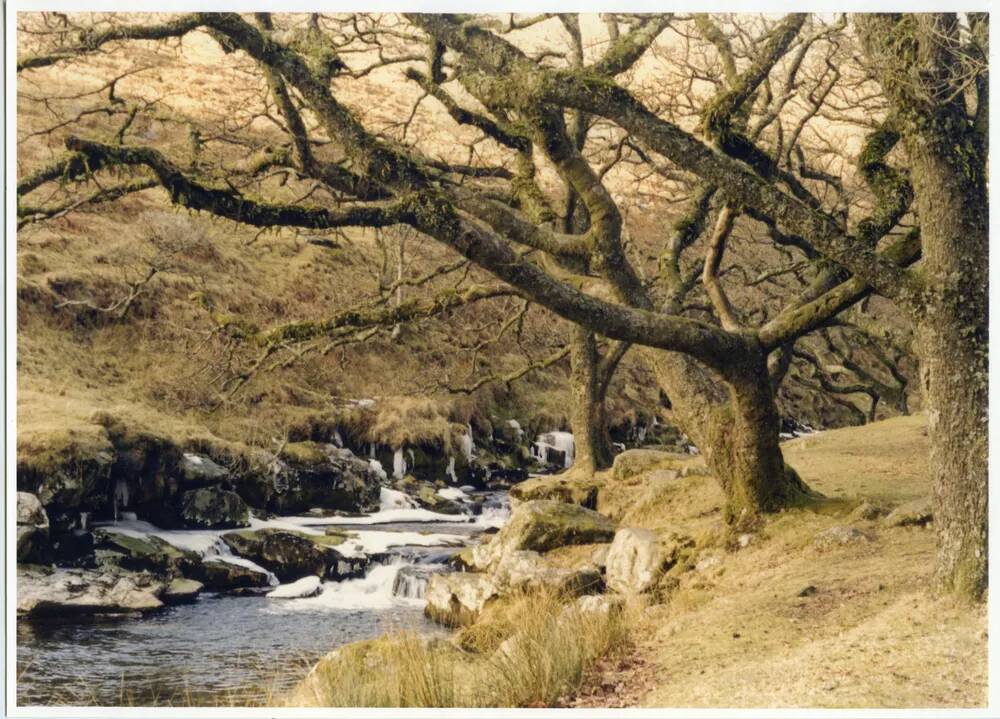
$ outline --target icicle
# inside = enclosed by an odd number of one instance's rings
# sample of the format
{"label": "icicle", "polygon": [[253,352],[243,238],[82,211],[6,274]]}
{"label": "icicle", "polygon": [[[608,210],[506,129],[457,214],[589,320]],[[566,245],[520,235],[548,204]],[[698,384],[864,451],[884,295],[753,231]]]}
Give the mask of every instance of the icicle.
{"label": "icicle", "polygon": [[463,455],[468,463],[471,463],[474,456],[475,448],[474,437],[473,439],[471,424],[468,424],[466,433],[461,437],[461,448]]}
{"label": "icicle", "polygon": [[119,515],[119,508],[124,508],[128,506],[129,502],[129,491],[127,483],[120,479],[116,481],[113,497],[114,515],[115,521],[118,521]]}
{"label": "icicle", "polygon": [[405,475],[407,468],[403,449],[401,448],[395,451],[393,459],[393,477],[397,479],[402,479]]}

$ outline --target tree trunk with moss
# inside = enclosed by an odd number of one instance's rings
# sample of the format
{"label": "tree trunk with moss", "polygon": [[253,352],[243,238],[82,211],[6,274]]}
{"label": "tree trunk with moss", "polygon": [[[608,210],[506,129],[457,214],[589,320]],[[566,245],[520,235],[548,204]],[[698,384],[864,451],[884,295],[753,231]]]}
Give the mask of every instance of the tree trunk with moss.
{"label": "tree trunk with moss", "polygon": [[921,371],[929,409],[930,463],[933,481],[934,516],[938,534],[938,579],[944,588],[975,599],[983,595],[987,580],[987,532],[988,332],[988,219],[985,182],[981,166],[977,168],[968,142],[936,147],[916,141],[909,143],[923,241],[924,271],[930,288],[917,330]]}
{"label": "tree trunk with moss", "polygon": [[717,478],[725,495],[724,518],[734,531],[756,527],[762,514],[776,511],[816,496],[784,462],[779,443],[780,418],[768,376],[766,356],[762,349],[745,357],[734,357],[730,378],[724,379],[686,356],[677,353],[646,350],[647,360],[654,371],[659,384],[669,397],[675,421],[688,435],[703,454],[707,465]]}
{"label": "tree trunk with moss", "polygon": [[938,536],[937,578],[941,587],[963,597],[981,599],[987,584],[988,277],[987,128],[987,91],[985,82],[976,84],[975,108],[968,107],[960,59],[978,51],[985,60],[986,15],[969,14],[972,38],[964,38],[957,15],[951,14],[864,16],[858,23],[869,61],[878,72],[899,122],[909,159],[922,242],[921,295],[914,308],[922,379],[928,408],[934,518]]}
{"label": "tree trunk with moss", "polygon": [[571,425],[574,437],[575,449],[574,467],[583,472],[592,474],[611,465],[612,457],[605,412],[604,394],[601,390],[599,357],[595,335],[582,327],[574,326],[572,332],[570,359],[571,363],[570,387],[572,396]]}

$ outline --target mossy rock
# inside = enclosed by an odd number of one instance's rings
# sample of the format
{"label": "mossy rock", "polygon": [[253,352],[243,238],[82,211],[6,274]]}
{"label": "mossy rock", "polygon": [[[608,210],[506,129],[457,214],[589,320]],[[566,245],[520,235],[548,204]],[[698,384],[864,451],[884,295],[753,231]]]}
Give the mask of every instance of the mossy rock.
{"label": "mossy rock", "polygon": [[249,525],[249,508],[237,493],[216,486],[187,491],[183,494],[181,500],[181,515],[184,525],[191,528],[211,529],[244,527]]}
{"label": "mossy rock", "polygon": [[291,462],[309,465],[321,464],[327,459],[329,450],[326,444],[309,441],[285,444],[282,450],[281,455],[284,460]]}
{"label": "mossy rock", "polygon": [[271,571],[283,582],[293,581],[309,575],[324,577],[328,575],[329,568],[342,559],[341,555],[329,545],[322,545],[304,534],[280,529],[267,528],[259,530],[231,532],[222,535],[222,539],[231,550],[238,555],[249,559]]}
{"label": "mossy rock", "polygon": [[616,530],[616,522],[595,511],[577,505],[549,500],[534,500],[521,503],[515,507],[510,519],[497,535],[474,548],[473,561],[477,568],[485,570],[498,566],[511,553],[522,550],[542,552],[569,545],[603,543],[612,541]]}
{"label": "mossy rock", "polygon": [[316,508],[349,512],[366,512],[375,510],[379,507],[380,481],[368,462],[353,455],[349,450],[337,448],[333,445],[310,442],[300,442],[286,445],[279,460],[272,463],[268,475],[275,490],[268,498],[268,509],[280,514],[300,513]]}
{"label": "mossy rock", "polygon": [[185,577],[195,579],[204,584],[205,588],[218,591],[228,591],[244,589],[262,589],[270,586],[268,575],[244,566],[217,559],[210,559],[203,561],[198,560],[185,562],[184,571]]}
{"label": "mossy rock", "polygon": [[516,501],[550,500],[577,505],[590,509],[596,509],[598,505],[598,496],[600,491],[604,486],[604,481],[595,477],[569,477],[556,476],[532,478],[513,486],[510,491],[510,497]]}
{"label": "mossy rock", "polygon": [[[103,426],[87,424],[45,432],[34,431],[19,439],[17,449],[17,490],[34,494],[47,509],[54,531],[65,531],[77,521],[80,509],[93,511],[102,508],[109,496],[110,470],[115,458],[115,451]],[[65,514],[66,522],[59,521]]]}
{"label": "mossy rock", "polygon": [[166,604],[176,604],[193,602],[204,588],[203,584],[195,580],[178,577],[170,581],[159,598]]}
{"label": "mossy rock", "polygon": [[155,536],[137,537],[101,528],[93,530],[94,545],[105,562],[117,565],[129,570],[146,570],[159,573],[172,573],[178,571],[187,554]]}

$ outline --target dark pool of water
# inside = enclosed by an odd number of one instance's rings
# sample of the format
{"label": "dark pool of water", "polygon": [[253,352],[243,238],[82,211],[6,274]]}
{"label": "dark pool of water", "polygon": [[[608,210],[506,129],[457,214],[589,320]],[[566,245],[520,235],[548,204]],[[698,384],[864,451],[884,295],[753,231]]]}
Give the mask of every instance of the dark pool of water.
{"label": "dark pool of water", "polygon": [[376,610],[360,609],[301,611],[282,610],[278,599],[208,595],[191,604],[171,607],[143,617],[88,624],[42,624],[17,621],[17,705],[81,704],[145,706],[150,705],[215,705],[259,703],[296,683],[316,659],[337,646],[391,631],[406,629],[426,633],[442,631],[423,617],[421,608],[410,602]]}

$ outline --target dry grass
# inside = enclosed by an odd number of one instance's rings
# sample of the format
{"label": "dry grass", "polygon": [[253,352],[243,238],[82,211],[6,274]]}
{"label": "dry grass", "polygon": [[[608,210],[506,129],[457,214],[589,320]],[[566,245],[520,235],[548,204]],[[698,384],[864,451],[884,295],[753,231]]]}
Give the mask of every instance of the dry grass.
{"label": "dry grass", "polygon": [[[728,553],[697,511],[718,502],[718,489],[693,476],[686,490],[660,493],[660,516],[651,517],[653,502],[640,484],[629,491],[646,502],[626,514],[627,521],[695,536],[699,540],[695,562],[715,556],[716,565],[676,574],[678,584],[665,604],[648,608],[633,631],[640,639],[634,654],[636,669],[622,693],[610,695],[592,689],[609,680],[609,675],[590,677],[579,706],[822,707],[982,707],[986,701],[986,608],[957,606],[931,592],[934,555],[934,531],[923,528],[889,528],[878,521],[854,520],[849,513],[864,498],[898,504],[929,492],[924,416],[895,418],[866,427],[832,431],[786,443],[785,456],[809,484],[832,499],[815,507],[785,512],[772,519],[747,547]],[[868,534],[871,540],[820,549],[812,538],[831,526],[855,526]]]}
{"label": "dry grass", "polygon": [[627,640],[628,613],[586,614],[548,594],[534,594],[513,599],[502,609],[493,611],[474,642],[466,635],[465,650],[457,642],[425,639],[407,633],[341,647],[319,662],[305,680],[286,699],[290,706],[408,707],[505,707],[550,706],[576,687],[588,667],[599,658],[624,646]]}

